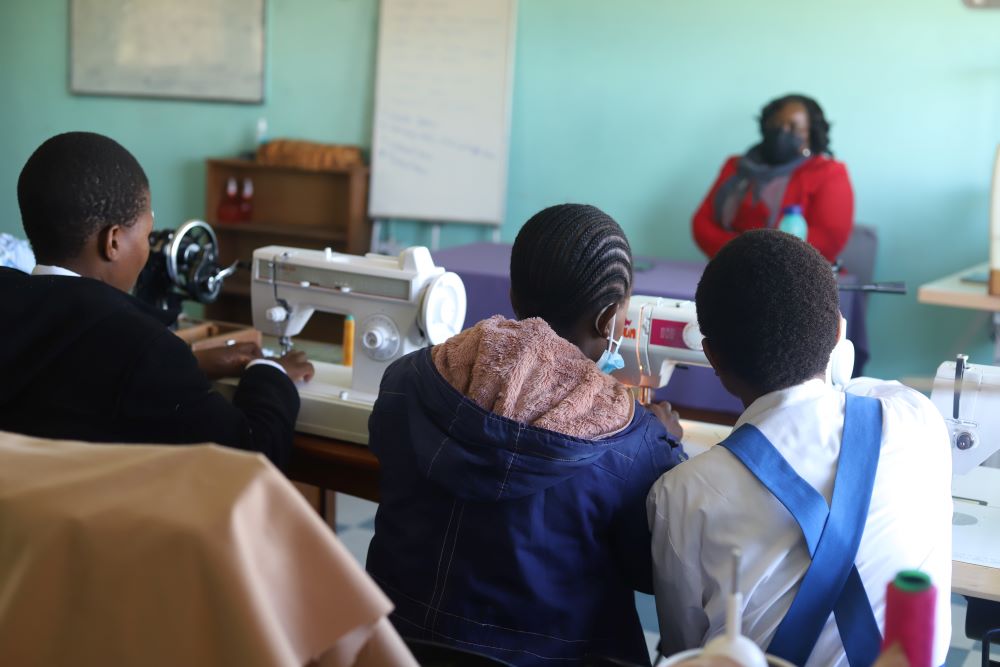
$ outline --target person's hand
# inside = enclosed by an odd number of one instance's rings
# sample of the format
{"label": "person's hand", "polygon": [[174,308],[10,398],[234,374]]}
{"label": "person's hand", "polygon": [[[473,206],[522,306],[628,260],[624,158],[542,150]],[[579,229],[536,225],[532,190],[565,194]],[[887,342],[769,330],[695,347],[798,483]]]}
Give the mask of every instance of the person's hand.
{"label": "person's hand", "polygon": [[232,345],[198,350],[193,352],[200,368],[211,381],[226,377],[238,377],[249,362],[254,359],[261,358],[261,348],[254,342],[240,342]]}
{"label": "person's hand", "polygon": [[680,418],[678,412],[674,410],[669,402],[664,401],[649,404],[644,406],[660,420],[670,435],[679,441],[682,439],[684,432],[679,420]]}
{"label": "person's hand", "polygon": [[308,381],[314,376],[315,370],[313,366],[307,359],[304,351],[292,351],[274,361],[278,363],[284,368],[288,376],[293,382]]}

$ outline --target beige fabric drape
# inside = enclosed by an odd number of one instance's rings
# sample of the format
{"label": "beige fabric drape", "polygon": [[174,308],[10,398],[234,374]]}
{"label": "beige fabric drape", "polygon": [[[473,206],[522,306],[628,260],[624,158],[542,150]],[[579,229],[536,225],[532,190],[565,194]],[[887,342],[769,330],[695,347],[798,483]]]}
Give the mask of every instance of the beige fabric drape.
{"label": "beige fabric drape", "polygon": [[366,655],[377,655],[377,664],[416,664],[385,619],[392,605],[290,484],[264,457],[208,445],[182,447],[101,445],[36,439],[0,432],[0,665],[101,665],[240,665],[303,665],[317,659],[323,666],[363,664]]}

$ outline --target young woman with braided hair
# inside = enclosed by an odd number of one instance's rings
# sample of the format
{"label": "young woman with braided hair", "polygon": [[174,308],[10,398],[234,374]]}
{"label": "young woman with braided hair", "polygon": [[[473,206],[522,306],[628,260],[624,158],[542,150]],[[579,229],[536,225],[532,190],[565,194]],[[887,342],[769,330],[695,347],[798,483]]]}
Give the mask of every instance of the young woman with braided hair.
{"label": "young woman with braided hair", "polygon": [[607,371],[614,368],[624,321],[633,278],[631,250],[623,231],[610,216],[591,206],[568,204],[548,208],[533,216],[518,233],[511,255],[511,300],[518,320],[492,316],[438,346],[404,356],[386,371],[370,422],[370,447],[381,462],[381,499],[366,568],[397,605],[392,619],[402,636],[439,641],[485,653],[517,665],[577,665],[590,654],[647,664],[648,655],[632,591],[651,591],[650,533],[644,517],[644,497],[654,480],[683,459],[676,419],[667,403],[644,409]]}

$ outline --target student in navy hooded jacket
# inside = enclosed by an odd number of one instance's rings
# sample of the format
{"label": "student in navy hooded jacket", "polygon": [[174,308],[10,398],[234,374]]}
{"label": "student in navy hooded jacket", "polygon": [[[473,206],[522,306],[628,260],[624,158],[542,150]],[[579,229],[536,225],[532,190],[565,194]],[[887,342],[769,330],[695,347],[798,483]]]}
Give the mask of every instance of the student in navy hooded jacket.
{"label": "student in navy hooded jacket", "polygon": [[597,655],[648,664],[647,648],[634,604],[633,590],[651,591],[650,533],[645,521],[644,498],[655,479],[684,459],[677,416],[665,402],[645,409],[608,373],[620,358],[610,340],[620,340],[633,279],[631,250],[623,231],[613,219],[595,207],[569,204],[548,208],[533,216],[518,233],[511,256],[511,298],[517,321],[492,316],[440,345],[404,356],[387,369],[369,424],[371,448],[381,463],[381,496],[366,568],[396,604],[392,620],[402,636],[433,640],[485,653],[518,665],[571,665]]}

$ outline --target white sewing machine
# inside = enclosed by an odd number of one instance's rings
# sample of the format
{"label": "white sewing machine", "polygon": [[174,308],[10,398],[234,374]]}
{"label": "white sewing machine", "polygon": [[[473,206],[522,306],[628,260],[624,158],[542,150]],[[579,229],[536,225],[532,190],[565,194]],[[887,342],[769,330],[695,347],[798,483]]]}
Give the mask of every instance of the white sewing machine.
{"label": "white sewing machine", "polygon": [[316,310],[353,316],[357,322],[352,367],[313,361],[317,373],[312,380],[299,386],[301,405],[296,430],[365,444],[368,440],[367,422],[385,369],[394,360],[421,347],[440,343],[461,330],[466,312],[466,292],[460,276],[435,266],[427,247],[408,247],[397,257],[369,254],[362,256],[268,245],[253,252],[251,291],[254,327],[266,335],[277,336],[286,350]]}
{"label": "white sewing machine", "polygon": [[[642,295],[632,295],[624,327],[620,351],[625,361],[625,366],[612,374],[623,384],[637,389],[638,399],[643,405],[652,402],[654,390],[666,385],[676,367],[689,365],[710,367],[702,347],[702,335],[698,325],[695,302]],[[846,320],[841,318],[840,337],[827,366],[827,380],[836,386],[843,387],[850,379],[854,363],[854,348],[850,340],[846,338]],[[689,454],[695,455],[726,438],[731,428],[681,419],[685,432],[683,440]]]}
{"label": "white sewing machine", "polygon": [[[709,366],[701,346],[702,336],[698,326],[694,302],[640,295],[632,295],[624,325],[622,342],[619,350],[625,361],[625,366],[612,374],[621,382],[637,390],[639,402],[646,404],[652,401],[655,390],[666,385],[677,365]],[[684,429],[683,443],[689,455],[700,453],[724,439],[731,427],[682,419],[681,424]]]}
{"label": "white sewing machine", "polygon": [[677,365],[710,366],[702,348],[702,335],[698,327],[695,302],[640,295],[633,295],[630,300],[623,331],[623,339],[619,350],[625,361],[625,366],[613,374],[622,384],[638,388],[640,403],[650,403],[654,390],[666,385]]}
{"label": "white sewing machine", "polygon": [[[648,404],[655,389],[665,386],[678,365],[710,366],[702,348],[702,335],[698,325],[695,302],[639,295],[633,295],[630,301],[620,350],[626,365],[613,375],[624,384],[638,388],[640,402]],[[827,369],[827,379],[836,386],[843,386],[850,378],[854,363],[854,348],[850,340],[846,338],[846,320],[841,318],[840,338],[832,353]]]}
{"label": "white sewing machine", "polygon": [[952,485],[955,508],[953,523],[953,559],[994,568],[1000,567],[1000,551],[997,537],[1000,533],[1000,469],[989,465],[988,459],[1000,449],[1000,367],[968,364],[966,355],[958,355],[956,361],[943,363],[939,366],[932,388],[931,399],[944,418],[949,431],[954,475]]}

